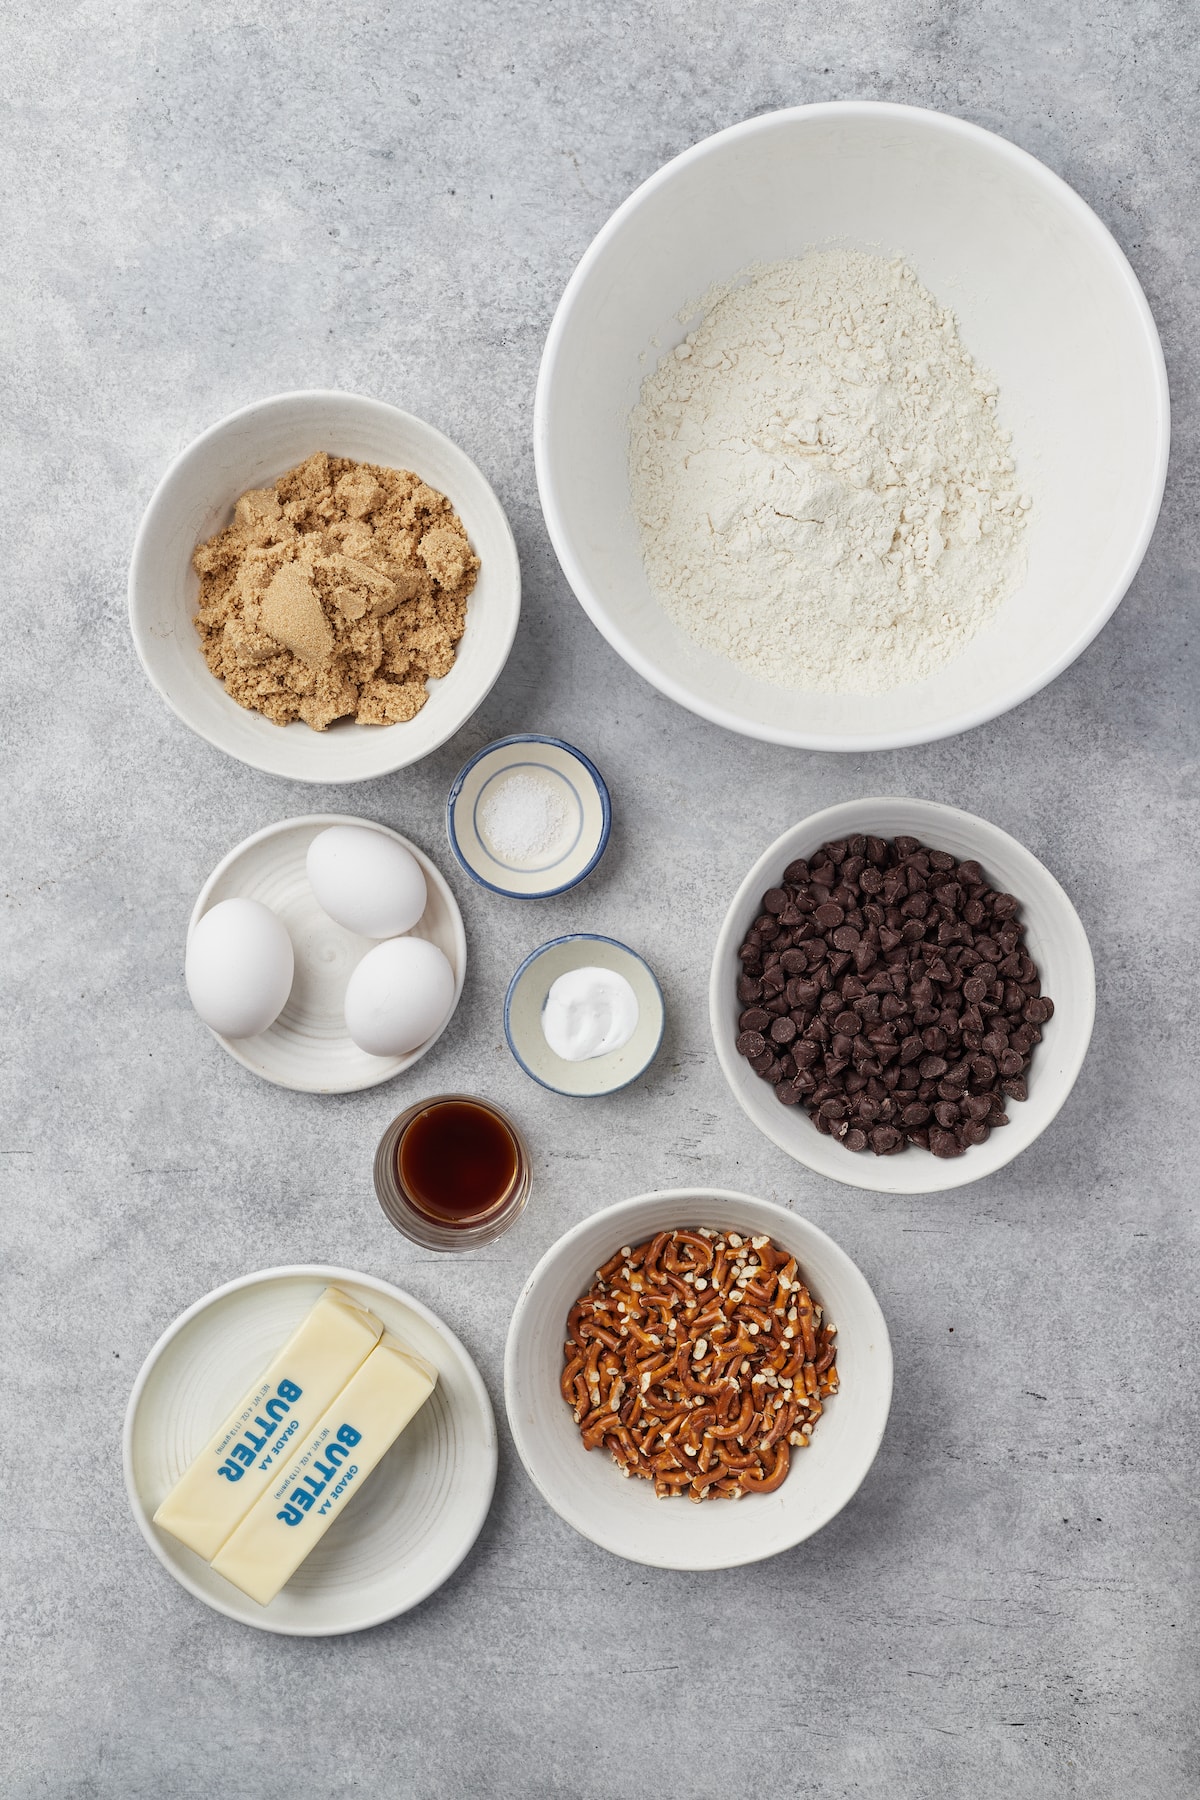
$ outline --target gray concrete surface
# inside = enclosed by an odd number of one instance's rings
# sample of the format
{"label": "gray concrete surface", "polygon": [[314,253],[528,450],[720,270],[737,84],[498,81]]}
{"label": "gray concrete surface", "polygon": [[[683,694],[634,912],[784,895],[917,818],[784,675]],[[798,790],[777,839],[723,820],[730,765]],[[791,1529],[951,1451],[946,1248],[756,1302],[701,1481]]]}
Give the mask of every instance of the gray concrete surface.
{"label": "gray concrete surface", "polygon": [[[556,0],[211,8],[111,2],[6,10],[1,342],[4,362],[5,647],[4,1362],[4,1796],[139,1797],[380,1793],[400,1797],[821,1795],[1179,1797],[1200,1792],[1196,1739],[1196,668],[1198,354],[1196,12],[1174,0],[1063,5],[630,3],[598,14]],[[779,753],[727,735],[671,707],[624,668],[569,596],[540,521],[529,445],[533,383],[545,327],[574,262],[614,206],[664,159],[717,127],[786,102],[870,95],[944,108],[1011,136],[1076,185],[1129,251],[1165,337],[1176,412],[1174,461],[1161,527],[1131,594],[1098,642],[1051,689],[990,727],[931,748],[864,758]],[[741,1572],[694,1577],[628,1566],[585,1544],[541,1504],[504,1438],[497,1502],[474,1553],[443,1591],[407,1619],[351,1640],[272,1640],[213,1616],[171,1583],[134,1531],[119,1478],[120,1419],[141,1358],[174,1314],[213,1285],[271,1261],[334,1259],[397,1279],[442,1312],[476,1355],[499,1411],[505,1322],[526,1269],[563,1228],[614,1197],[704,1178],[791,1203],[834,1233],[874,1282],[895,1336],[897,1396],[882,1454],[854,1505],[798,1552]],[[704,993],[710,943],[733,885],[770,837],[817,806],[876,789],[939,797],[992,817],[1041,855],[1074,896],[1097,952],[1099,1008],[1093,1051],[1053,1129],[1010,1169],[958,1195],[889,1200],[813,1178],[758,1137],[729,1101],[708,1042]],[[124,573],[136,523],[162,467],[200,428],[251,398],[302,385],[342,385],[395,401],[440,424],[478,458],[511,513],[527,597],[516,653],[489,702],[454,742],[416,770],[354,790],[307,790],[253,774],[189,735],[143,680],[125,625]],[[529,726],[577,737],[610,776],[618,824],[603,870],[576,897],[529,909],[489,899],[451,871],[470,934],[469,989],[452,1029],[408,1082],[326,1101],[263,1087],[222,1054],[187,1008],[179,965],[193,893],[225,849],[265,822],[321,805],[395,823],[444,859],[440,808],[459,762],[495,734]],[[500,1002],[509,971],[534,943],[568,926],[612,930],[645,950],[668,990],[670,1034],[651,1078],[611,1103],[567,1104],[528,1084],[501,1047]],[[464,1263],[418,1256],[387,1228],[369,1190],[370,1151],[397,1105],[450,1084],[491,1092],[529,1128],[537,1191],[523,1224],[492,1253]]]}

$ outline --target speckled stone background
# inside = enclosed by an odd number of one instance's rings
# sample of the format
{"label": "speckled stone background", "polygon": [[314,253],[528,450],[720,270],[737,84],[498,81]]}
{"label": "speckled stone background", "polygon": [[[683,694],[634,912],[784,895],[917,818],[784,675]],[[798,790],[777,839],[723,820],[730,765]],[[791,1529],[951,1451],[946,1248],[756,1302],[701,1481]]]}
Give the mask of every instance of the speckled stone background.
{"label": "speckled stone background", "polygon": [[[405,1800],[745,1795],[1182,1797],[1197,1793],[1196,661],[1198,15],[1177,0],[912,5],[638,0],[598,13],[556,0],[209,8],[113,1],[5,11],[2,219],[5,837],[3,1495],[3,1795],[138,1800],[379,1793]],[[940,107],[1006,134],[1071,181],[1117,234],[1144,284],[1167,345],[1177,428],[1162,522],[1134,589],[1100,639],[1051,689],[993,725],[941,745],[871,758],[784,754],[725,734],[661,700],[611,653],[568,593],[539,517],[529,440],[535,368],[552,309],[577,258],[618,201],[668,157],[715,129],[764,109],[826,97],[878,97]],[[444,1590],[404,1620],[349,1640],[283,1641],[227,1623],[175,1587],[136,1534],[120,1483],[120,1420],[140,1360],[175,1314],[213,1285],[270,1262],[336,1260],[407,1284],[462,1333],[500,1408],[503,1333],[521,1279],[545,1246],[592,1208],[644,1188],[703,1179],[764,1194],[807,1213],[844,1243],[876,1287],[895,1338],[897,1397],[881,1455],[854,1504],[812,1542],[766,1565],[701,1578],[625,1565],[579,1539],[539,1501],[503,1436],[496,1504],[474,1552]],[[1013,1167],[957,1196],[885,1199],[811,1177],[758,1136],[729,1100],[708,1041],[704,988],[712,936],[743,869],[782,828],[823,804],[877,789],[939,797],[991,817],[1041,855],[1073,896],[1096,949],[1100,1003],[1091,1057],[1059,1120]],[[254,774],[188,734],[143,679],[125,624],[125,568],[140,513],[167,461],[208,423],[253,398],[303,385],[343,386],[398,402],[453,434],[493,480],[516,530],[527,588],[516,652],[487,704],[451,744],[413,771],[355,789],[311,790]],[[196,889],[224,851],[265,822],[321,807],[362,812],[405,830],[445,863],[442,802],[459,763],[494,735],[525,727],[564,733],[598,758],[616,796],[615,840],[599,873],[577,896],[534,908],[494,901],[451,872],[470,936],[469,988],[452,1028],[408,1081],[357,1096],[323,1100],[269,1089],[224,1056],[188,1008],[181,980],[182,935]],[[525,1081],[501,1043],[502,989],[525,951],[569,926],[615,931],[649,955],[669,994],[670,1033],[651,1077],[609,1103],[561,1102]],[[418,1255],[386,1227],[369,1187],[372,1145],[398,1105],[448,1085],[481,1088],[518,1113],[535,1147],[537,1194],[518,1230],[488,1255],[454,1262]]]}

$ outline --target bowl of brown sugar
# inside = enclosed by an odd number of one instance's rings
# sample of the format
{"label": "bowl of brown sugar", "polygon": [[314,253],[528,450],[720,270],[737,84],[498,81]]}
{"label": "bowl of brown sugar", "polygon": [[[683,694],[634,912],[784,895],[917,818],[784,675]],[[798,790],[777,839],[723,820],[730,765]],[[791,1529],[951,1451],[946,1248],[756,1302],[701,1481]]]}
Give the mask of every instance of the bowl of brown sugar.
{"label": "bowl of brown sugar", "polygon": [[148,677],[179,718],[208,742],[262,771],[318,784],[365,780],[417,762],[454,735],[486,697],[508,658],[520,613],[520,573],[511,529],[490,484],[466,454],[434,427],[381,401],[331,390],[276,395],[222,419],[182,452],[160,480],[139,529],[130,569],[129,604],[134,643]]}

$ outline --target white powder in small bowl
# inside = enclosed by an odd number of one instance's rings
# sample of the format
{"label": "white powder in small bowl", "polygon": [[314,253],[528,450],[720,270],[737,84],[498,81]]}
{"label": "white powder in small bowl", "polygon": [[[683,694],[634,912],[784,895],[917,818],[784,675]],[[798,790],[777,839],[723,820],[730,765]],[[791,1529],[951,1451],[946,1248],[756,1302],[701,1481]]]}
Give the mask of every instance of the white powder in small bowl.
{"label": "white powder in small bowl", "polygon": [[534,775],[518,772],[488,788],[479,808],[478,827],[487,845],[498,859],[509,864],[524,864],[547,859],[567,835],[571,816],[566,800],[556,786]]}

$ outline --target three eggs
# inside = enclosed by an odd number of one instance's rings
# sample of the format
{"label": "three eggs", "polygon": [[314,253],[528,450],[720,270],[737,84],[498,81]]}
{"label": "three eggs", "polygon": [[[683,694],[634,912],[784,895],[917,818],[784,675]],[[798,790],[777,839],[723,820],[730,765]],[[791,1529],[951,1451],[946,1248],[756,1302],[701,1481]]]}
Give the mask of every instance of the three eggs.
{"label": "three eggs", "polygon": [[[361,937],[378,940],[353,970],[346,988],[344,1007],[346,1030],[360,1050],[380,1057],[408,1055],[437,1031],[454,1005],[455,976],[449,960],[435,944],[409,934],[425,912],[428,891],[424,873],[408,849],[391,837],[358,825],[336,825],[323,830],[311,841],[306,858],[306,876],[320,906],[336,924]],[[293,945],[282,919],[261,901],[232,897],[213,906],[195,923],[186,948],[185,977],[191,1003],[204,1023],[221,1036],[236,1039],[256,1036],[270,1028],[286,1005],[296,972]]]}

